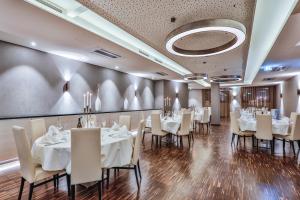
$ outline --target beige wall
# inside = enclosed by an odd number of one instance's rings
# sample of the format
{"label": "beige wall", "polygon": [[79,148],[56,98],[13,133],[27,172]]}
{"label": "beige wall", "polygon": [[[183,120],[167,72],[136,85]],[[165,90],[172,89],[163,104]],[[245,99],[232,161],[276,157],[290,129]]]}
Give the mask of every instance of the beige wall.
{"label": "beige wall", "polygon": [[[290,116],[290,113],[293,112],[300,112],[300,96],[297,95],[297,89],[300,89],[300,75],[297,75],[292,78],[285,81],[280,85],[277,86],[278,92],[276,93],[278,93],[276,97],[277,107],[280,108],[282,113],[286,116]],[[280,91],[283,95],[283,97],[281,99],[280,96]]]}
{"label": "beige wall", "polygon": [[[13,136],[12,131],[12,126],[16,125],[24,127],[30,136],[30,118],[25,119],[5,120],[0,120],[0,163],[6,160],[13,159],[17,157],[15,145]],[[139,121],[144,118],[145,119],[150,115],[151,111],[147,111],[122,112],[115,113],[99,114],[96,115],[97,119],[97,124],[100,124],[101,122],[106,121],[108,128],[112,125],[114,121],[118,122],[119,115],[131,115],[131,129],[137,129]],[[59,121],[60,121],[64,129],[69,129],[77,126],[78,119],[79,115],[71,115],[73,116],[52,117],[48,117],[44,118],[46,122],[47,128],[51,125],[57,125]]]}

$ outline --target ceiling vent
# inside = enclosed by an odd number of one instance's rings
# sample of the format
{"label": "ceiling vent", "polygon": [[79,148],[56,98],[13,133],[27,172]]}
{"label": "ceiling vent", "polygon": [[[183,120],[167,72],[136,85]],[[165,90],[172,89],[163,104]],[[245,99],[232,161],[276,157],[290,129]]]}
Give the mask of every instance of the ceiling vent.
{"label": "ceiling vent", "polygon": [[139,49],[139,53],[140,53],[145,56],[148,57],[149,57],[149,54]]}
{"label": "ceiling vent", "polygon": [[63,9],[57,5],[47,0],[35,0],[38,2],[44,5],[45,6],[49,7],[47,8],[52,8],[50,9],[57,11],[55,12],[63,13]]}
{"label": "ceiling vent", "polygon": [[276,80],[276,78],[264,78],[263,81],[272,81]]}
{"label": "ceiling vent", "polygon": [[122,57],[120,55],[113,53],[103,49],[98,49],[100,50],[96,50],[93,52],[99,55],[111,58],[117,58]]}
{"label": "ceiling vent", "polygon": [[285,71],[289,68],[286,66],[276,66],[278,67],[273,67],[271,71],[274,72],[280,72]]}
{"label": "ceiling vent", "polygon": [[167,76],[169,74],[162,72],[155,72],[154,74],[162,76]]}

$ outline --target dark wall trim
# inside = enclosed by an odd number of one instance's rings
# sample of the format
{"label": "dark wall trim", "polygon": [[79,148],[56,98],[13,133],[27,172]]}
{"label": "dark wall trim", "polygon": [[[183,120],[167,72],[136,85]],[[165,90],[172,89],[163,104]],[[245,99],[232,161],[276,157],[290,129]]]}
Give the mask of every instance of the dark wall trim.
{"label": "dark wall trim", "polygon": [[[35,118],[52,117],[68,116],[79,115],[87,115],[87,113],[73,113],[69,114],[63,114],[45,115],[38,115],[20,116],[8,116],[0,117],[0,120],[7,120],[20,119]],[[144,109],[142,110],[128,110],[116,111],[98,112],[93,112],[89,114],[107,114],[127,112],[133,112],[144,111],[159,110],[157,109]]]}

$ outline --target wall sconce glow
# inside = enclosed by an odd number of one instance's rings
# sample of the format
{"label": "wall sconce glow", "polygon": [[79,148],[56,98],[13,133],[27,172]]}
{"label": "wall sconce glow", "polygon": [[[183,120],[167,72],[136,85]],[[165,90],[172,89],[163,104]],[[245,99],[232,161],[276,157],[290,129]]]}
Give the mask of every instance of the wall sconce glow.
{"label": "wall sconce glow", "polygon": [[115,66],[115,69],[119,69],[119,66]]}
{"label": "wall sconce glow", "polygon": [[35,47],[36,46],[36,42],[32,41],[30,44],[31,46]]}
{"label": "wall sconce glow", "polygon": [[[190,74],[191,72],[187,69],[180,65],[161,53],[137,38],[115,25],[84,6],[75,0],[62,1],[60,0],[47,0],[47,4],[43,4],[41,0],[24,0],[27,2],[46,11],[78,26],[97,35],[106,39],[131,51],[164,67],[181,75]],[[195,81],[205,87],[209,87],[211,85],[205,82],[199,81]]]}
{"label": "wall sconce glow", "polygon": [[68,80],[64,85],[63,88],[63,92],[65,92],[69,91],[70,83]]}

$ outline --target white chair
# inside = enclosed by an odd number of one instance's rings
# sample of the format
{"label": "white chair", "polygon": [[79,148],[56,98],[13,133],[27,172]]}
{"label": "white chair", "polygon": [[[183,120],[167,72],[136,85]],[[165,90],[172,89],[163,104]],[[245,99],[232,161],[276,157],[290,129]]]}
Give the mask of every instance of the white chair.
{"label": "white chair", "polygon": [[282,140],[283,144],[283,150],[285,153],[285,141],[290,142],[290,147],[291,145],[292,149],[295,156],[296,154],[294,146],[294,141],[297,141],[299,150],[300,148],[300,114],[296,113],[297,112],[292,112],[290,117],[292,124],[292,126],[290,132],[285,135],[279,135],[275,134],[274,137],[274,138],[278,140]]}
{"label": "white chair", "polygon": [[[23,127],[15,126],[13,126],[12,131],[13,129],[13,134],[16,145],[18,157],[20,164],[21,181],[19,194],[18,199],[20,200],[22,196],[23,189],[25,181],[29,182],[30,186],[28,199],[32,199],[33,190],[34,188],[46,183],[47,183],[53,180],[55,188],[57,188],[57,184],[58,174],[64,171],[45,171],[39,166],[35,164],[34,165],[33,159],[31,153],[31,149],[29,140]],[[48,178],[52,178],[45,181],[41,182],[43,179],[47,179]]]}
{"label": "white chair", "polygon": [[207,127],[207,132],[209,132],[210,120],[209,109],[207,108],[205,108],[203,112],[203,116],[201,120],[200,119],[200,123],[202,127],[202,128],[204,132],[204,125],[208,126]]}
{"label": "white chair", "polygon": [[274,142],[272,128],[272,116],[270,115],[256,115],[256,121],[257,119],[256,126],[256,131],[255,135],[257,143],[257,150],[259,146],[259,141],[263,140],[268,141],[270,142],[271,150],[272,155],[274,151]]}
{"label": "white chair", "polygon": [[152,149],[153,144],[153,140],[155,136],[156,138],[156,146],[158,146],[158,143],[161,147],[161,141],[162,137],[165,137],[168,133],[166,132],[161,129],[161,125],[160,114],[156,113],[152,113],[151,116],[151,135],[152,133],[151,147]]}
{"label": "white chair", "polygon": [[[139,124],[137,135],[136,135],[133,147],[133,151],[131,160],[129,164],[125,166],[122,166],[114,167],[114,169],[126,169],[133,170],[135,171],[135,175],[138,188],[140,187],[140,186],[139,182],[141,181],[142,177],[140,167],[139,158],[141,146],[143,130],[145,127],[145,121],[143,120],[141,120]],[[139,177],[138,179],[138,175],[139,173]],[[139,180],[140,177],[140,181]]]}
{"label": "white chair", "polygon": [[[186,136],[188,137],[188,141],[189,147],[190,149],[191,137],[190,131],[191,119],[191,113],[186,113],[188,112],[184,113],[183,112],[182,118],[181,125],[179,130],[176,135],[177,137],[177,146],[179,141],[180,141],[180,146],[184,147],[183,146],[183,143],[182,136]],[[181,140],[178,140],[178,136],[179,138]]]}
{"label": "white chair", "polygon": [[45,120],[43,119],[33,119],[35,120],[30,120],[31,128],[31,145],[33,144],[36,139],[42,136],[47,132]]}
{"label": "white chair", "polygon": [[190,128],[191,138],[194,142],[194,138],[195,126],[195,111],[191,111],[191,121]]}
{"label": "white chair", "polygon": [[[93,182],[97,181],[98,193],[98,198],[101,199],[102,197],[102,188],[101,183],[102,179],[101,148],[101,128],[80,128],[78,129],[71,129],[71,168],[67,168],[67,180],[68,188],[71,189],[71,195],[72,199],[75,199],[75,185],[84,183]],[[68,190],[69,196],[70,194],[70,190]]]}
{"label": "white chair", "polygon": [[243,137],[244,139],[244,146],[245,144],[245,138],[248,137],[252,137],[252,146],[254,146],[254,132],[248,131],[241,131],[239,127],[238,119],[238,115],[240,115],[236,112],[230,112],[230,126],[232,135],[231,146],[233,143],[236,135],[237,137],[237,145],[238,147],[240,137]]}
{"label": "white chair", "polygon": [[130,128],[131,122],[131,116],[129,115],[120,115],[119,118],[119,123],[121,126],[125,125],[129,131],[130,129],[131,131],[131,126]]}

